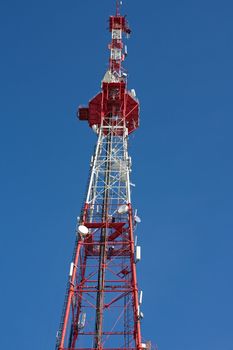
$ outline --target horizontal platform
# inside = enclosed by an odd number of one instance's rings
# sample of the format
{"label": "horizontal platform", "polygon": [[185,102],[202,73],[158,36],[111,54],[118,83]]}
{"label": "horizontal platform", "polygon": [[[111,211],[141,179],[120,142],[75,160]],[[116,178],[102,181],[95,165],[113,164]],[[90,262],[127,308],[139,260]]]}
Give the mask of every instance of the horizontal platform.
{"label": "horizontal platform", "polygon": [[84,225],[88,228],[112,228],[119,229],[125,225],[127,223],[123,222],[90,222],[92,223],[88,222],[84,222],[83,225]]}
{"label": "horizontal platform", "polygon": [[[69,348],[59,347],[58,350],[98,350],[98,347],[97,349],[95,348]],[[137,348],[122,348],[124,347],[120,348],[108,348],[102,347],[101,350],[137,350]]]}

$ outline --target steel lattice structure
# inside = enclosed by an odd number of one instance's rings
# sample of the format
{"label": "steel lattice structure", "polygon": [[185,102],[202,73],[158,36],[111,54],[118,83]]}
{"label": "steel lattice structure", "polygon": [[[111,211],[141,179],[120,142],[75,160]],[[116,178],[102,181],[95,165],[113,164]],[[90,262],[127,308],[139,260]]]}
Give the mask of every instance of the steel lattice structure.
{"label": "steel lattice structure", "polygon": [[98,138],[94,153],[91,159],[90,174],[85,202],[77,225],[76,240],[70,271],[60,328],[57,334],[56,350],[82,350],[103,349],[116,350],[121,349],[128,350],[149,348],[148,343],[142,343],[141,337],[140,322],[142,315],[140,308],[142,293],[138,288],[136,273],[136,264],[141,255],[140,247],[135,245],[134,236],[134,231],[139,219],[135,214],[131,202],[131,185],[130,181],[131,159],[128,154],[128,136],[139,126],[139,103],[133,90],[127,91],[127,75],[121,64],[127,54],[127,49],[123,44],[123,35],[129,36],[130,30],[125,16],[120,16],[118,0],[116,15],[109,18],[109,26],[112,39],[109,45],[110,53],[109,68],[102,81],[102,90],[89,103],[88,107],[80,107],[78,111],[78,119],[88,121],[89,125],[97,134]]}

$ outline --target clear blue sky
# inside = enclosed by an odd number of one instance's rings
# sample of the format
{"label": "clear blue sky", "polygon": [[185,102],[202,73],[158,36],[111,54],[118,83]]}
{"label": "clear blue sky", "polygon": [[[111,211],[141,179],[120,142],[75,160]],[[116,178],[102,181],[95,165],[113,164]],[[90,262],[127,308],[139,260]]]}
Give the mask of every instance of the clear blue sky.
{"label": "clear blue sky", "polygon": [[[144,306],[143,336],[157,344],[160,350],[233,350],[233,224],[232,220],[233,200],[233,141],[232,137],[233,121],[233,3],[229,0],[188,0],[140,1],[124,0],[123,13],[127,13],[133,34],[128,46],[129,88],[135,88],[141,103],[141,127],[131,139],[130,153],[133,158],[132,181],[136,183],[132,198],[142,220],[139,232],[143,256],[139,269],[140,285],[144,291]],[[76,219],[84,196],[89,167],[89,162],[95,141],[95,136],[85,123],[78,122],[75,117],[76,107],[87,102],[100,89],[100,81],[106,69],[108,60],[107,44],[109,40],[106,21],[114,8],[114,0],[56,1],[2,0],[0,6],[0,113],[1,117],[0,138],[1,165],[0,202],[1,253],[0,258],[1,288],[0,309],[1,349],[16,350],[54,350],[55,336],[59,324],[70,260],[73,248]]]}

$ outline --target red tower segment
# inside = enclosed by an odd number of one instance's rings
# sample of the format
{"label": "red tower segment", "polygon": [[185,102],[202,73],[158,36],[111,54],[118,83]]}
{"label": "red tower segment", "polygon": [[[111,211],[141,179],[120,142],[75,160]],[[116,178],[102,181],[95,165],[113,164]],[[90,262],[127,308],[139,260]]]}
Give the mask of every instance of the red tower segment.
{"label": "red tower segment", "polygon": [[148,346],[141,341],[140,321],[143,315],[140,309],[141,300],[138,287],[136,273],[136,263],[141,259],[141,248],[134,243],[134,231],[140,220],[132,208],[130,175],[131,169],[131,158],[128,154],[128,135],[139,126],[139,104],[134,90],[127,91],[127,75],[122,65],[128,50],[124,47],[122,38],[123,34],[129,35],[130,31],[126,18],[120,15],[118,5],[116,15],[110,17],[109,24],[112,39],[109,48],[110,52],[109,67],[102,81],[102,89],[96,96],[89,101],[88,108],[80,107],[78,111],[79,120],[87,120],[98,137],[94,153],[91,159],[90,175],[85,202],[77,226],[75,249],[70,267],[69,278],[60,328],[58,332],[56,349],[61,350],[123,349],[128,350],[144,349]]}
{"label": "red tower segment", "polygon": [[110,114],[114,115],[123,116],[129,133],[133,132],[139,125],[139,103],[135,96],[134,90],[130,92],[126,90],[127,75],[122,67],[122,63],[127,55],[127,47],[123,45],[122,36],[124,34],[129,35],[131,31],[130,30],[125,16],[120,16],[119,14],[115,16],[110,16],[109,23],[109,29],[111,33],[112,40],[109,46],[110,53],[109,68],[104,77],[102,83],[102,91],[90,100],[88,107],[79,107],[79,119],[88,121],[90,126],[100,127],[104,117]]}

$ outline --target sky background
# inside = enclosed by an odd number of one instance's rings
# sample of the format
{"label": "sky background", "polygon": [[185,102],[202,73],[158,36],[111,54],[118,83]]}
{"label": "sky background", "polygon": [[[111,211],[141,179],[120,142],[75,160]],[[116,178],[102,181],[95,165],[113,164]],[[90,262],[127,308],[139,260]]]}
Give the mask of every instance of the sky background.
{"label": "sky background", "polygon": [[[225,0],[157,0],[138,1],[125,0],[122,13],[127,13],[133,33],[128,45],[128,56],[126,66],[129,71],[129,88],[135,88],[141,103],[141,127],[131,138],[129,152],[133,159],[132,181],[137,185],[133,192],[133,202],[142,220],[138,232],[143,258],[138,267],[138,278],[144,293],[143,311],[145,316],[142,326],[144,339],[150,339],[162,350],[233,350],[233,224],[232,220],[233,200],[233,134],[233,2]],[[78,121],[75,115],[77,106],[85,103],[100,90],[100,82],[107,68],[108,60],[107,45],[110,39],[107,27],[108,16],[114,13],[114,0],[57,1],[1,0],[0,7],[0,214],[1,253],[0,258],[1,293],[0,304],[1,349],[16,350],[54,350],[56,332],[59,324],[74,241],[76,220],[84,197],[91,154],[97,138],[86,124]]]}

